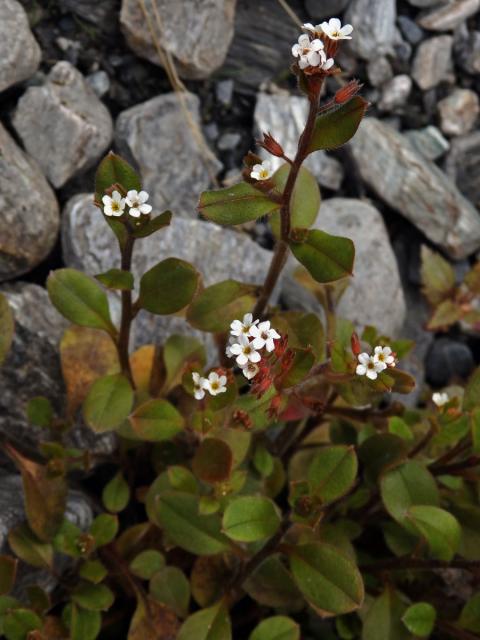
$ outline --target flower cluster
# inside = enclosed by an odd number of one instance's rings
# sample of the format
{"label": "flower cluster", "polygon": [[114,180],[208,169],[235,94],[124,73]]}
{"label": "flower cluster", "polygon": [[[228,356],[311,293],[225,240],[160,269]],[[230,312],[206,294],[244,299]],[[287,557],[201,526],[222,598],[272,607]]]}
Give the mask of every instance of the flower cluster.
{"label": "flower cluster", "polygon": [[351,34],[354,28],[348,24],[342,27],[341,22],[338,18],[333,18],[328,22],[324,22],[315,26],[310,23],[304,24],[302,28],[306,33],[301,34],[297,43],[292,46],[292,53],[294,57],[298,58],[298,67],[303,70],[311,68],[327,71],[331,69],[335,63],[332,56],[336,50],[336,43],[340,40],[351,39]]}
{"label": "flower cluster", "polygon": [[231,335],[226,350],[226,355],[231,358],[235,357],[236,362],[241,369],[245,377],[250,380],[256,376],[260,369],[258,364],[262,358],[260,351],[264,349],[269,353],[275,351],[275,340],[279,340],[281,337],[275,329],[271,327],[270,321],[265,321],[260,323],[258,319],[253,321],[253,314],[249,313],[244,316],[243,320],[234,320],[231,324]]}
{"label": "flower cluster", "polygon": [[366,375],[369,379],[373,380],[377,379],[379,373],[390,367],[395,367],[396,364],[395,355],[389,346],[376,346],[374,350],[374,354],[370,355],[366,352],[358,354],[358,361],[359,363],[356,368],[356,374],[360,376]]}
{"label": "flower cluster", "polygon": [[102,200],[104,206],[103,211],[106,216],[121,217],[124,212],[127,205],[128,207],[128,214],[134,218],[140,218],[142,214],[147,215],[151,213],[152,209],[152,205],[146,204],[149,198],[149,194],[145,191],[140,191],[132,190],[128,191],[126,197],[122,197],[118,190],[114,190],[111,196],[105,195]]}
{"label": "flower cluster", "polygon": [[217,371],[212,371],[207,378],[202,377],[197,371],[192,373],[194,393],[195,399],[202,400],[205,396],[206,391],[213,396],[226,392],[227,377],[224,375],[219,375]]}

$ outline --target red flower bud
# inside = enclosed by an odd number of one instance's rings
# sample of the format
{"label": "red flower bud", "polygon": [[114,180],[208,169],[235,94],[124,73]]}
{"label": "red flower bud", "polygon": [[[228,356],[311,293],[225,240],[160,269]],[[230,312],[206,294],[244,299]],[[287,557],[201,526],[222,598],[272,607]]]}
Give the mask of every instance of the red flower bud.
{"label": "red flower bud", "polygon": [[354,332],[351,337],[351,348],[353,355],[358,356],[361,352],[361,345],[360,340],[357,334]]}
{"label": "red flower bud", "polygon": [[346,102],[356,95],[359,92],[363,85],[361,85],[357,80],[353,80],[337,91],[334,98],[335,103],[342,104]]}
{"label": "red flower bud", "polygon": [[282,158],[284,157],[284,153],[283,149],[280,144],[276,141],[270,133],[263,133],[263,141],[257,141],[257,144],[265,149],[274,156]]}

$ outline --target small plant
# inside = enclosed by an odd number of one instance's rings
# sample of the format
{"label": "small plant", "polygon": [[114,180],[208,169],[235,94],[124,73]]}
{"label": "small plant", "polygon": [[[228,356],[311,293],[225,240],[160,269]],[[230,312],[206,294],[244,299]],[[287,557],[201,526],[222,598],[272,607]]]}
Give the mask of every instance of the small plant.
{"label": "small plant", "polygon": [[[444,569],[458,568],[478,578],[480,563],[480,515],[477,468],[480,462],[480,369],[475,372],[465,390],[435,395],[429,407],[413,411],[390,399],[390,392],[410,393],[415,381],[399,366],[412,343],[383,336],[366,326],[359,337],[350,320],[338,316],[335,309],[354,269],[354,241],[313,228],[321,201],[317,181],[302,164],[311,153],[344,145],[355,133],[368,107],[353,80],[322,104],[320,98],[326,78],[340,73],[334,62],[340,42],[351,37],[352,27],[335,19],[318,26],[308,24],[292,50],[295,62],[292,68],[310,106],[295,158],[286,157],[280,143],[268,132],[258,144],[285,163],[274,173],[270,162],[248,153],[242,183],[200,195],[199,213],[219,225],[238,225],[268,215],[276,243],[269,271],[262,287],[229,279],[205,288],[195,266],[174,257],[164,257],[136,282],[130,266],[136,243],[170,225],[170,211],[154,216],[139,176],[122,158],[110,153],[97,169],[94,200],[120,246],[120,267],[91,277],[68,267],[49,274],[47,286],[53,306],[72,323],[59,346],[67,394],[64,414],[56,415],[47,398],[33,398],[27,409],[31,423],[45,428],[45,437],[34,460],[7,444],[6,451],[22,473],[27,522],[9,532],[10,554],[0,558],[0,630],[8,640],[127,638],[131,640],[230,640],[295,640],[308,635],[311,615],[324,619],[327,637],[398,640],[415,637],[476,638],[480,628],[480,594],[467,600],[446,590]],[[213,335],[219,353],[206,353],[201,341],[173,334],[164,344],[146,345],[130,353],[130,329],[140,309],[157,315],[182,314],[190,326]],[[270,302],[289,252],[299,261],[298,281],[312,291],[324,308],[324,318],[300,311],[282,311]],[[98,480],[98,465],[109,462],[110,479],[98,486],[95,520],[85,532],[64,518],[69,482],[86,474]],[[119,447],[109,460],[65,446],[65,435],[78,420],[80,415],[94,433],[116,432]],[[19,562],[52,573],[58,584],[51,594],[33,584],[21,601],[15,593],[15,576]],[[13,330],[13,317],[4,299],[0,297],[0,359],[7,353]],[[111,319],[107,290],[120,296],[122,311],[118,328]],[[427,275],[430,302],[440,304],[447,290]],[[67,560],[68,569],[59,576],[55,559]]]}

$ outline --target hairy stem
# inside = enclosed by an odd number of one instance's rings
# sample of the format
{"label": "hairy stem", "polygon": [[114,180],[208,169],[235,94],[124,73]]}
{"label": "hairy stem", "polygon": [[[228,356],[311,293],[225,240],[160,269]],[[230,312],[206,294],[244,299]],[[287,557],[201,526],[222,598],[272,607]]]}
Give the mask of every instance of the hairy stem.
{"label": "hairy stem", "polygon": [[[120,364],[122,372],[128,379],[134,389],[134,383],[130,365],[129,354],[129,344],[131,324],[133,319],[132,294],[130,290],[122,290],[121,295],[122,308],[120,329],[117,346]],[[131,267],[134,239],[129,233],[125,244],[121,249],[121,269],[125,271],[130,271]]]}
{"label": "hairy stem", "polygon": [[318,101],[321,89],[317,87],[309,98],[310,106],[307,121],[299,142],[296,155],[292,163],[282,197],[282,205],[280,210],[281,222],[281,236],[276,246],[269,270],[253,312],[254,317],[261,317],[263,314],[286,261],[288,254],[288,243],[291,230],[291,200],[300,169],[308,153],[308,148],[313,132],[318,109]]}

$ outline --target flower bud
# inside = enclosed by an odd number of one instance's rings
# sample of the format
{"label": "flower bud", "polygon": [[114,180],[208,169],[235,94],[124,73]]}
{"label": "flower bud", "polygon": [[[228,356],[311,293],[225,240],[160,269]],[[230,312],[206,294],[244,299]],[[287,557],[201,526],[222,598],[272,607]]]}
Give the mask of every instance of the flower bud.
{"label": "flower bud", "polygon": [[363,85],[361,85],[357,80],[353,80],[337,91],[335,95],[334,100],[336,104],[342,104],[346,102],[356,95],[359,92]]}
{"label": "flower bud", "polygon": [[361,352],[361,345],[360,340],[357,334],[357,333],[354,332],[351,337],[351,349],[354,356],[358,356]]}
{"label": "flower bud", "polygon": [[262,147],[270,153],[275,156],[280,158],[284,158],[284,153],[283,149],[279,143],[274,139],[272,135],[268,132],[263,134],[263,141],[257,141],[258,145]]}

